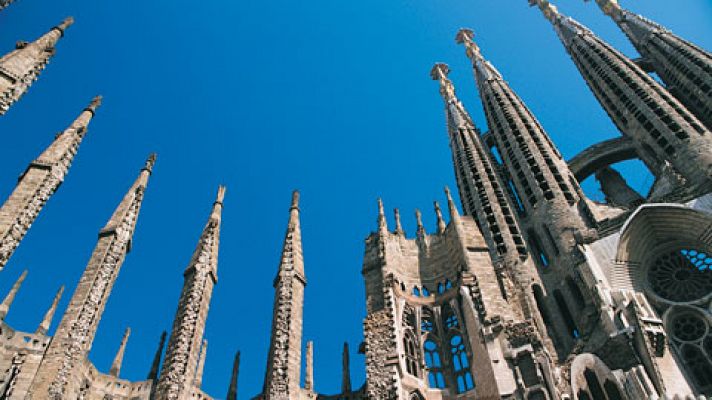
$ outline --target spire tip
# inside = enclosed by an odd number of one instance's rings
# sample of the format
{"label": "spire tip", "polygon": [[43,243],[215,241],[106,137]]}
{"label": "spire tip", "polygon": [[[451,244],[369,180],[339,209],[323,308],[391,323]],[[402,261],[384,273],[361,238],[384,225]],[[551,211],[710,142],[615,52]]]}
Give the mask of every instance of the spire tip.
{"label": "spire tip", "polygon": [[294,209],[299,210],[299,206],[300,194],[299,190],[295,189],[292,193],[292,200],[290,209]]}
{"label": "spire tip", "polygon": [[432,79],[435,80],[439,80],[442,78],[447,77],[450,71],[448,64],[439,62],[435,64],[431,70],[430,74]]}
{"label": "spire tip", "polygon": [[220,185],[219,184],[215,202],[217,204],[218,204],[222,205],[223,203],[226,191],[226,186],[222,185]]}
{"label": "spire tip", "polygon": [[146,160],[144,167],[141,169],[150,172],[151,174],[154,165],[156,161],[157,155],[156,153],[151,153]]}

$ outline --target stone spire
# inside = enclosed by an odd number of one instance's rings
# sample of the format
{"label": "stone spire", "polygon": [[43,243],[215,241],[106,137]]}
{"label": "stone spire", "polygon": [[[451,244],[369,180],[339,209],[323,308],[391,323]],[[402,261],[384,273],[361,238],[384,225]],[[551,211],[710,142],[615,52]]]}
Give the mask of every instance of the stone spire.
{"label": "stone spire", "polygon": [[438,234],[443,234],[446,228],[446,225],[443,218],[442,212],[439,205],[437,201],[434,201],[434,208],[436,216],[437,226],[437,230]]}
{"label": "stone spire", "polygon": [[167,334],[166,331],[163,331],[159,341],[159,345],[157,349],[152,363],[151,368],[146,378],[155,382],[157,381],[158,377],[159,370],[162,352],[164,347]]}
{"label": "stone spire", "polygon": [[[440,82],[440,92],[445,104],[446,123],[457,182],[465,215],[470,215],[478,222],[493,259],[504,257],[514,262],[526,256],[527,252],[513,208],[498,174],[495,164],[482,142],[479,131],[461,102],[456,96],[454,86],[448,77],[449,69],[446,64],[438,63],[431,69],[431,77]],[[458,224],[461,219],[448,188],[446,192],[451,222]]]}
{"label": "stone spire", "polygon": [[48,332],[59,302],[63,294],[64,290],[64,285],[62,285],[57,292],[50,307],[46,313],[42,321],[36,330],[35,334],[40,335],[47,335]]}
{"label": "stone spire", "polygon": [[17,185],[6,202],[0,207],[0,271],[2,270],[47,201],[52,196],[63,181],[85,135],[90,121],[100,103],[101,98],[97,97],[90,104],[74,121],[70,126],[57,136],[50,146],[35,160],[31,162],[19,179]]}
{"label": "stone spire", "polygon": [[[564,160],[537,119],[495,68],[482,55],[471,30],[463,29],[458,32],[456,41],[465,45],[467,56],[471,59],[480,96],[485,112],[487,122],[506,169],[509,180],[508,184],[518,208],[522,214],[526,213],[530,220],[544,221],[551,234],[539,233],[540,237],[551,236],[558,241],[551,246],[557,246],[567,252],[575,245],[572,230],[587,230],[587,221],[576,207],[582,201],[580,188]],[[545,228],[537,227],[540,231]]]}
{"label": "stone spire", "polygon": [[182,399],[191,392],[199,359],[206,321],[213,288],[217,281],[218,254],[220,237],[221,217],[225,192],[225,186],[220,186],[209,217],[189,264],[184,273],[184,283],[176,312],[163,366],[157,386],[155,398],[159,400]]}
{"label": "stone spire", "polygon": [[313,354],[313,341],[308,341],[306,345],[306,353],[305,372],[304,387],[306,391],[313,392],[314,390],[314,377]]}
{"label": "stone spire", "polygon": [[381,198],[378,198],[378,221],[379,233],[385,235],[388,231],[387,221],[385,215],[384,207],[383,202]]}
{"label": "stone spire", "polygon": [[638,64],[649,68],[656,73],[665,84],[670,92],[688,108],[708,129],[712,129],[712,96],[709,90],[709,84],[712,80],[712,54],[676,35],[664,27],[640,15],[624,9],[619,5],[617,0],[595,0],[605,13],[612,18],[626,35],[642,57]]}
{"label": "stone spire", "polygon": [[208,341],[203,339],[202,347],[198,364],[197,369],[195,374],[194,387],[200,389],[202,385],[202,382],[207,354]]}
{"label": "stone spire", "polygon": [[122,365],[126,347],[131,331],[130,327],[127,327],[122,338],[119,348],[110,368],[109,375],[118,378],[121,370]]}
{"label": "stone spire", "polygon": [[398,208],[395,208],[394,211],[395,225],[396,223],[395,233],[401,235],[405,235],[405,232],[402,226],[401,222],[400,213]]}
{"label": "stone spire", "polygon": [[418,240],[422,243],[424,243],[427,233],[424,227],[424,225],[422,219],[422,214],[420,210],[416,208],[415,212],[416,222],[417,227],[416,230],[416,236]]}
{"label": "stone spire", "polygon": [[302,326],[304,291],[306,284],[302,246],[298,204],[299,198],[299,192],[294,190],[290,210],[290,215],[277,276],[274,282],[275,294],[270,347],[263,394],[266,400],[285,399],[295,400],[299,398],[300,386],[302,335]]}
{"label": "stone spire", "polygon": [[138,177],[125,195],[106,225],[100,230],[98,241],[85,270],[76,288],[69,305],[47,350],[44,358],[31,385],[27,399],[57,400],[77,397],[80,384],[77,374],[81,373],[81,366],[90,351],[105,306],[126,255],[130,249],[132,238],[152,168],[155,162],[155,155],[150,155]]}
{"label": "stone spire", "polygon": [[5,298],[0,305],[0,321],[4,320],[16,296],[16,295],[25,279],[28,271],[24,270],[16,281],[13,285]]}
{"label": "stone spire", "polygon": [[676,99],[637,65],[575,20],[562,14],[546,0],[530,0],[531,4],[537,5],[553,26],[572,59],[596,97],[623,135],[632,139],[641,158],[656,175],[664,174],[660,167],[667,161],[692,187],[698,186],[703,191],[712,185],[712,133]]}
{"label": "stone spire", "polygon": [[238,351],[235,356],[231,377],[229,388],[227,393],[226,400],[237,400],[238,379],[239,375],[240,357],[240,351]]}
{"label": "stone spire", "polygon": [[[53,28],[48,32],[33,42],[19,41],[14,50],[0,58],[0,96],[0,115],[4,114],[14,102],[20,98],[37,78],[55,52],[55,46],[68,27],[74,23],[73,18],[69,17]],[[8,3],[3,4],[3,0],[0,0],[0,10],[5,7]]]}
{"label": "stone spire", "polygon": [[352,392],[351,383],[350,371],[349,350],[348,343],[344,341],[342,356],[342,394],[346,395]]}

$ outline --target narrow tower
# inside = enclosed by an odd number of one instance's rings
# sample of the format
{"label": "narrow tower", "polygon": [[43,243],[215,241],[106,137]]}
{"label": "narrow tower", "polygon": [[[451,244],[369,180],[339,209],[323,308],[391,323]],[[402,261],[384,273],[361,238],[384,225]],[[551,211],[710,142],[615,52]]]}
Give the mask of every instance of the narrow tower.
{"label": "narrow tower", "polygon": [[85,270],[76,288],[69,305],[49,346],[31,386],[27,400],[57,400],[71,398],[77,398],[81,383],[81,367],[90,350],[106,304],[125,258],[130,249],[132,238],[148,182],[155,160],[155,155],[151,155],[147,160],[138,177],[125,195],[109,220],[99,233],[98,241]]}
{"label": "narrow tower", "polygon": [[522,100],[517,95],[494,66],[483,57],[470,29],[461,29],[455,39],[466,46],[466,55],[471,59],[478,88],[489,127],[510,179],[509,185],[513,192],[521,213],[530,221],[540,221],[538,225],[526,227],[530,244],[534,242],[546,247],[550,259],[556,254],[570,252],[575,245],[573,231],[586,231],[590,222],[586,221],[579,207],[586,206],[578,183],[544,129]]}
{"label": "narrow tower", "polygon": [[201,350],[201,346],[213,288],[217,281],[218,256],[222,210],[225,191],[225,186],[220,186],[207,223],[201,235],[190,262],[184,273],[184,282],[172,328],[163,366],[157,386],[155,398],[159,400],[175,400],[187,398],[191,393]]}
{"label": "narrow tower", "polygon": [[489,152],[482,143],[479,131],[461,102],[456,96],[454,86],[448,77],[449,69],[447,65],[440,63],[434,66],[431,72],[432,78],[440,82],[440,93],[445,103],[446,121],[456,178],[464,213],[473,216],[477,222],[487,243],[493,260],[503,258],[514,264],[520,258],[526,258],[527,252],[513,208],[508,200],[504,187],[497,174],[497,170]]}
{"label": "narrow tower", "polygon": [[604,12],[611,17],[626,35],[642,57],[638,64],[655,72],[666,85],[667,89],[691,111],[708,129],[712,129],[712,54],[705,50],[676,35],[664,27],[640,15],[624,9],[619,5],[617,0],[595,0]]}
{"label": "narrow tower", "polygon": [[153,359],[150,370],[147,376],[147,379],[154,381],[154,387],[158,377],[159,370],[161,358],[167,334],[164,330],[160,336],[159,345]]}
{"label": "narrow tower", "polygon": [[96,97],[71,125],[56,137],[52,144],[35,160],[31,162],[25,171],[20,177],[16,187],[8,199],[0,209],[0,271],[3,269],[47,201],[55,192],[63,181],[83,139],[86,134],[88,125],[101,102],[101,97]]}
{"label": "narrow tower", "polygon": [[[0,115],[5,114],[11,105],[21,97],[38,77],[41,72],[55,53],[55,47],[59,39],[63,37],[65,30],[75,21],[70,16],[38,39],[31,43],[20,41],[16,44],[16,49],[0,58],[0,106]],[[10,3],[0,0],[0,10]]]}
{"label": "narrow tower", "polygon": [[47,335],[48,332],[59,302],[63,294],[64,290],[64,286],[62,285],[56,294],[50,307],[46,313],[42,321],[39,325],[35,333],[35,334],[40,335]]}
{"label": "narrow tower", "polygon": [[0,305],[0,321],[4,320],[19,290],[27,275],[27,270],[24,270],[16,281],[13,285],[5,298]]}
{"label": "narrow tower", "polygon": [[289,221],[284,241],[280,264],[274,283],[275,292],[271,338],[263,395],[266,400],[299,400],[300,386],[303,305],[306,280],[304,269],[299,212],[299,192],[294,190],[291,204]]}
{"label": "narrow tower", "polygon": [[240,351],[238,351],[235,356],[230,382],[226,398],[226,400],[237,400],[238,379],[239,375],[240,357]]}
{"label": "narrow tower", "polygon": [[[665,174],[681,175],[689,186],[705,192],[712,184],[712,133],[673,96],[632,61],[606,43],[586,27],[569,17],[560,14],[557,8],[546,0],[530,0],[530,4],[537,5],[552,24],[563,44],[593,93],[621,132],[633,140],[640,157],[658,177]],[[668,163],[674,171],[660,167]]]}
{"label": "narrow tower", "polygon": [[349,350],[348,343],[344,341],[342,356],[342,388],[341,390],[343,395],[347,396],[352,392],[351,383],[350,367],[349,354]]}

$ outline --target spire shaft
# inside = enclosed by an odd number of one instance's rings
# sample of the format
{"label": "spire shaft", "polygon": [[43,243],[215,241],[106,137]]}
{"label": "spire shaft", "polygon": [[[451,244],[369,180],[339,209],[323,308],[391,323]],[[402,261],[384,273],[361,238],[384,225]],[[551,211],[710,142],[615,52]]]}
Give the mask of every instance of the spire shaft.
{"label": "spire shaft", "polygon": [[347,395],[352,392],[351,382],[350,369],[349,350],[348,343],[344,341],[342,356],[342,394]]}
{"label": "spire shaft", "polygon": [[300,391],[303,304],[306,279],[304,272],[304,266],[298,205],[299,193],[294,191],[289,221],[283,247],[281,260],[274,284],[275,294],[270,348],[269,352],[263,391],[266,400],[272,400],[290,398],[295,398]]}
{"label": "spire shaft", "polygon": [[313,341],[308,341],[306,347],[305,378],[304,383],[305,381],[304,387],[306,391],[313,392],[314,390],[314,384],[313,349]]}
{"label": "spire shaft", "polygon": [[207,353],[208,341],[203,339],[202,347],[198,364],[195,376],[194,385],[195,388],[200,389],[202,385],[202,381],[203,377],[205,364]]}
{"label": "spire shaft", "polygon": [[[3,73],[0,77],[0,115],[5,114],[11,105],[22,97],[36,79],[55,53],[55,46],[68,27],[74,22],[70,16],[48,32],[33,42],[18,42],[16,49],[0,58],[0,69]],[[0,10],[8,4],[0,0]]]}
{"label": "spire shaft", "polygon": [[156,387],[155,398],[159,400],[181,398],[192,390],[195,380],[195,373],[198,367],[207,316],[213,288],[217,281],[218,254],[220,237],[221,218],[226,187],[220,186],[208,220],[197,245],[190,262],[184,273],[184,283],[174,320],[162,370]]}
{"label": "spire shaft", "polygon": [[155,157],[151,155],[134,183],[125,195],[105,227],[100,231],[97,244],[73,295],[69,305],[48,348],[30,388],[28,399],[56,400],[77,397],[74,386],[69,384],[81,370],[80,366],[90,351],[97,328],[105,307],[130,245]]}
{"label": "spire shaft", "polygon": [[657,74],[670,92],[708,128],[712,130],[712,96],[707,88],[712,80],[712,54],[675,34],[661,25],[642,16],[622,8],[616,0],[596,0],[598,4],[604,12],[612,18],[629,39],[642,57],[640,65],[649,68]]}
{"label": "spire shaft", "polygon": [[[506,195],[505,187],[497,173],[497,168],[481,140],[480,133],[464,106],[456,96],[454,85],[448,77],[449,69],[446,64],[435,64],[430,75],[439,82],[441,95],[445,106],[446,122],[453,162],[464,213],[470,215],[477,221],[490,252],[491,258],[505,257],[515,262],[522,257],[526,257],[527,253],[514,209]],[[460,217],[449,190],[445,188],[451,221],[457,226],[460,221]],[[480,51],[468,41],[468,54]]]}
{"label": "spire shaft", "polygon": [[443,234],[445,231],[446,227],[440,207],[437,201],[434,201],[434,208],[436,216],[438,230],[438,234]]}
{"label": "spire shaft", "polygon": [[122,365],[126,347],[131,331],[130,327],[127,327],[122,338],[119,348],[110,368],[109,375],[118,378],[121,370]]}
{"label": "spire shaft", "polygon": [[235,356],[231,377],[230,383],[227,395],[225,400],[237,400],[238,379],[239,375],[240,357],[240,351],[238,351]]}
{"label": "spire shaft", "polygon": [[27,275],[28,270],[24,270],[16,281],[11,288],[7,295],[3,301],[0,305],[0,321],[4,320],[19,290]]}
{"label": "spire shaft", "polygon": [[[637,65],[577,21],[561,14],[547,0],[532,0],[550,21],[575,64],[598,100],[621,132],[632,139],[642,160],[658,175],[663,173],[659,166],[669,162],[675,171],[684,177],[689,186],[698,187],[701,192],[712,186],[712,138],[712,132],[666,90]],[[668,61],[666,67],[673,63]]]}
{"label": "spire shaft", "polygon": [[157,349],[152,363],[151,368],[146,378],[154,382],[154,386],[158,378],[159,369],[160,365],[161,357],[165,343],[167,334],[166,331],[163,331],[159,341],[159,345]]}
{"label": "spire shaft", "polygon": [[405,231],[404,231],[402,226],[401,221],[400,213],[398,208],[395,208],[394,211],[395,225],[396,223],[395,233],[401,235],[405,235]]}
{"label": "spire shaft", "polygon": [[57,292],[50,307],[46,313],[42,321],[37,329],[36,334],[41,335],[46,335],[48,332],[59,302],[63,294],[64,290],[64,285],[62,285]]}
{"label": "spire shaft", "polygon": [[381,198],[379,198],[378,201],[378,225],[379,231],[380,233],[385,235],[387,233],[388,229],[385,214],[383,202]]}
{"label": "spire shaft", "polygon": [[57,136],[51,145],[35,160],[29,165],[18,181],[17,185],[7,200],[0,209],[0,271],[2,270],[39,214],[49,198],[53,195],[64,180],[81,143],[87,131],[88,126],[101,100],[98,96],[73,122],[70,126]]}

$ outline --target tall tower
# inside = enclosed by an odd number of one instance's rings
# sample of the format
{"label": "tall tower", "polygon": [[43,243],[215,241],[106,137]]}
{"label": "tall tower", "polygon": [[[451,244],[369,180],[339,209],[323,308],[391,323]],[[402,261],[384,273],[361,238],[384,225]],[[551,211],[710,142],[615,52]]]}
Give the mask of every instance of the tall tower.
{"label": "tall tower", "polygon": [[293,191],[289,220],[285,236],[279,269],[274,282],[275,293],[271,337],[263,394],[265,400],[298,400],[300,395],[301,354],[304,292],[306,284],[302,246],[299,212],[299,191]]}
{"label": "tall tower", "polygon": [[[37,78],[55,52],[55,46],[68,27],[74,23],[73,18],[69,17],[32,43],[21,41],[16,44],[16,49],[0,58],[0,115],[4,114],[14,102],[20,98]],[[0,9],[4,8],[0,1]]]}
{"label": "tall tower", "polygon": [[37,159],[30,163],[19,179],[16,187],[8,199],[0,209],[0,271],[3,269],[47,201],[55,192],[63,181],[85,135],[90,122],[101,102],[101,97],[95,97],[89,105],[73,122],[70,126],[57,136],[53,142]]}
{"label": "tall tower", "polygon": [[515,264],[519,258],[527,258],[527,250],[519,228],[515,212],[508,199],[506,190],[499,178],[496,165],[481,140],[479,131],[455,93],[454,86],[448,78],[449,68],[444,64],[436,64],[431,71],[432,78],[440,82],[440,93],[445,104],[446,121],[456,178],[464,212],[476,219],[491,252],[493,260],[501,258]]}
{"label": "tall tower", "polygon": [[547,266],[560,254],[569,254],[575,246],[575,231],[587,232],[592,223],[585,216],[586,201],[576,180],[544,129],[525,104],[510,87],[496,68],[482,56],[471,30],[463,29],[458,33],[456,41],[465,45],[467,56],[471,59],[478,88],[490,131],[507,172],[508,184],[514,194],[520,213],[526,221],[529,246],[536,260]]}
{"label": "tall tower", "polygon": [[667,89],[691,111],[708,129],[712,129],[712,54],[682,38],[676,35],[664,27],[650,20],[623,8],[619,5],[617,0],[595,0],[604,12],[611,17],[626,35],[642,57],[638,64],[655,72],[666,85]]}
{"label": "tall tower", "polygon": [[81,366],[90,351],[103,311],[126,255],[130,250],[132,238],[148,182],[155,160],[155,155],[151,155],[147,160],[138,177],[129,189],[109,220],[99,233],[98,241],[85,270],[75,290],[68,307],[47,350],[29,391],[27,400],[58,400],[77,397],[82,383]]}
{"label": "tall tower", "polygon": [[220,186],[207,223],[201,235],[190,262],[184,273],[184,283],[177,309],[160,376],[156,387],[155,400],[181,400],[190,398],[194,389],[195,375],[198,366],[206,321],[213,288],[217,281],[218,256],[222,210],[226,187]]}
{"label": "tall tower", "polygon": [[[673,96],[632,61],[603,41],[587,28],[573,19],[559,13],[557,8],[546,0],[530,0],[531,4],[538,5],[544,15],[553,25],[560,39],[593,93],[621,132],[633,140],[640,157],[658,177],[665,174],[681,175],[688,186],[703,191],[712,185],[712,133]],[[675,171],[665,172],[671,169],[662,167],[667,164]]]}

